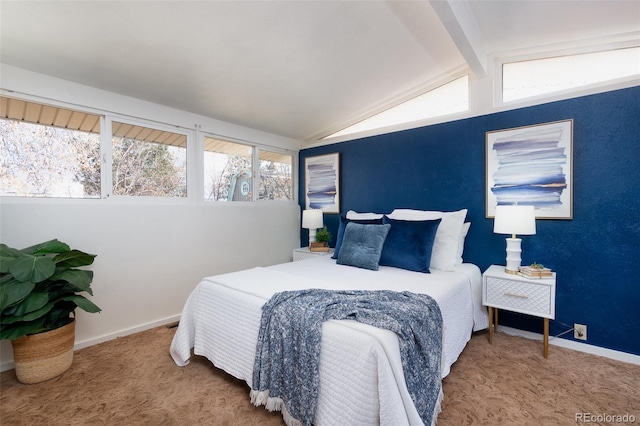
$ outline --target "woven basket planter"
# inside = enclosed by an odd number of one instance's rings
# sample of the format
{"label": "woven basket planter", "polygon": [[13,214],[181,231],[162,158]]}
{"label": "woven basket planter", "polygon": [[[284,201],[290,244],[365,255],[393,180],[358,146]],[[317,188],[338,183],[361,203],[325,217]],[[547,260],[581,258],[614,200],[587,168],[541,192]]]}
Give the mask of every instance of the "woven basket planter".
{"label": "woven basket planter", "polygon": [[25,336],[11,341],[13,349],[16,375],[18,380],[22,383],[29,384],[38,383],[58,376],[70,368],[73,360],[73,351],[75,339],[75,318],[71,323],[57,329],[46,332]]}

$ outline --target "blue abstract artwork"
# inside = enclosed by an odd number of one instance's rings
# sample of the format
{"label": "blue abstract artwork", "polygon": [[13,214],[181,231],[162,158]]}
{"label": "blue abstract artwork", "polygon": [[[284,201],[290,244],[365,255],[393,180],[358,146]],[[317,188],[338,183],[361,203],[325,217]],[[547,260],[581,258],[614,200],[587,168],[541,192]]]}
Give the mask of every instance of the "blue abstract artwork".
{"label": "blue abstract artwork", "polygon": [[563,121],[487,133],[487,217],[494,217],[495,205],[534,205],[537,218],[572,219],[571,192],[572,129],[573,120]]}
{"label": "blue abstract artwork", "polygon": [[329,213],[339,213],[339,153],[310,157],[305,158],[305,167],[306,185],[305,189],[306,205],[306,209],[319,209]]}

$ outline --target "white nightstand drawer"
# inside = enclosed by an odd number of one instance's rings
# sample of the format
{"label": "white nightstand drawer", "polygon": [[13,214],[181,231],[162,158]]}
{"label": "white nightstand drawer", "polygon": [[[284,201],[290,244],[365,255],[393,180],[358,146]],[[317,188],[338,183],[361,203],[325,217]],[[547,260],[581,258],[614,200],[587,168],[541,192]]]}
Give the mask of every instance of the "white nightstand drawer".
{"label": "white nightstand drawer", "polygon": [[523,313],[548,317],[553,316],[551,309],[551,293],[552,287],[548,285],[513,280],[490,277],[486,277],[486,285],[485,304],[499,308]]}

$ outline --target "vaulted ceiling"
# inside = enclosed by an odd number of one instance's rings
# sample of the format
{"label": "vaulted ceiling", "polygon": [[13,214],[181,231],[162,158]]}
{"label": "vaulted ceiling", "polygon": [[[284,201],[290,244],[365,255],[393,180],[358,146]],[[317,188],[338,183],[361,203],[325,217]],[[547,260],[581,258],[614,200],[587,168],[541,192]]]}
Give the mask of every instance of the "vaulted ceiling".
{"label": "vaulted ceiling", "polygon": [[0,59],[2,63],[299,140],[312,141],[332,133],[400,101],[443,83],[447,77],[467,69],[478,78],[485,74],[490,55],[524,49],[609,40],[622,36],[640,37],[640,1],[474,1],[468,0],[378,1],[0,1]]}

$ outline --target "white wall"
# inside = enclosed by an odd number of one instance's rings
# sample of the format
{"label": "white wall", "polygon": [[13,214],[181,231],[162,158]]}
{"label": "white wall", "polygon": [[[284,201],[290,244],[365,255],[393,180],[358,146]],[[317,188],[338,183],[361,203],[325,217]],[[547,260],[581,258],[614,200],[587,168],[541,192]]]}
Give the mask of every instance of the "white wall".
{"label": "white wall", "polygon": [[[71,247],[98,255],[94,264],[93,300],[103,311],[97,315],[77,310],[76,349],[165,323],[176,321],[188,296],[202,277],[257,266],[265,266],[292,260],[292,249],[299,246],[300,210],[296,203],[261,203],[223,204],[205,203],[194,199],[145,202],[141,200],[115,199],[91,200],[22,199],[4,198],[0,200],[0,241],[12,247],[21,248],[55,238],[68,243]],[[234,138],[287,149],[297,149],[297,142],[138,100],[2,65],[2,89],[110,111],[129,114],[136,117],[182,125],[199,123],[204,130]],[[0,344],[0,371],[12,367],[12,352],[9,342],[3,340]]]}
{"label": "white wall", "polygon": [[[299,246],[299,209],[297,205],[271,204],[250,206],[162,205],[103,204],[94,200],[72,203],[43,201],[36,203],[19,203],[3,202],[0,208],[0,233],[2,242],[13,247],[21,248],[55,238],[62,240],[72,247],[97,255],[94,265],[93,300],[103,311],[91,315],[79,310],[75,344],[80,347],[163,323],[176,321],[188,296],[202,277],[247,268],[292,261],[292,248]],[[0,355],[3,368],[11,368],[4,363],[13,360],[9,342],[3,340]]]}

